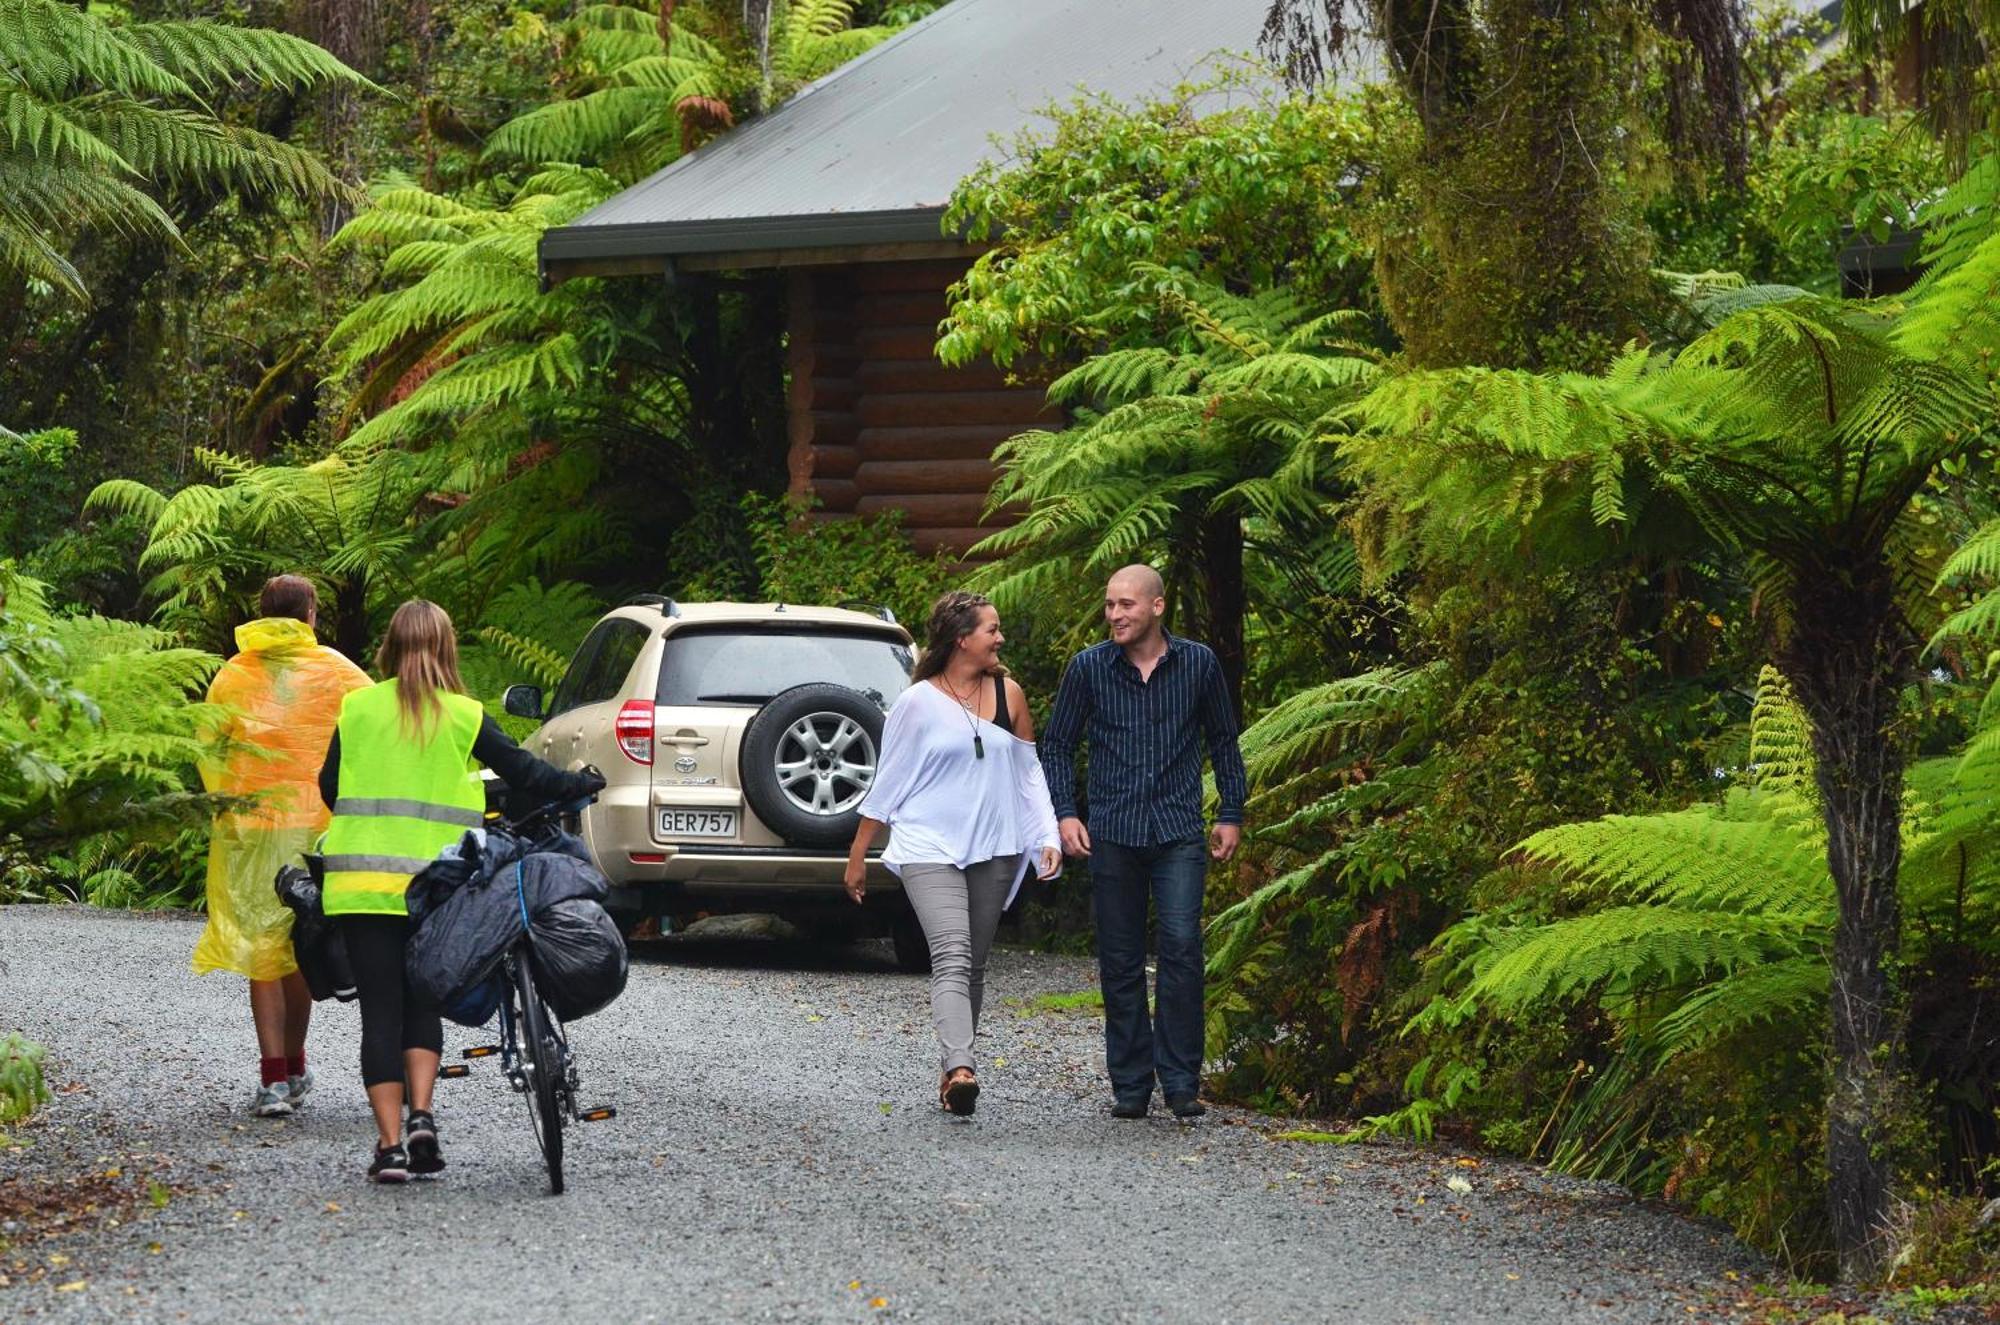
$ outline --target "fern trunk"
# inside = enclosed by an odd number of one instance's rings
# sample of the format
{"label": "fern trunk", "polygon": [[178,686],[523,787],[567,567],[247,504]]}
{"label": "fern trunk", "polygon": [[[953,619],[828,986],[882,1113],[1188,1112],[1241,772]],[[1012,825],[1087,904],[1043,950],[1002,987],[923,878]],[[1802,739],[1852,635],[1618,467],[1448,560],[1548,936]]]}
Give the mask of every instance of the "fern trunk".
{"label": "fern trunk", "polygon": [[1901,799],[1906,758],[1896,730],[1900,692],[1913,657],[1913,642],[1895,604],[1891,571],[1878,554],[1849,565],[1815,566],[1798,576],[1794,623],[1779,662],[1809,720],[1838,911],[1832,961],[1830,1092],[1826,1140],[1829,1212],[1843,1280],[1871,1279],[1882,1265],[1891,1205],[1892,1139],[1900,1114],[1904,1021],[1893,968],[1900,941],[1899,875]]}
{"label": "fern trunk", "polygon": [[1216,655],[1226,681],[1239,724],[1242,718],[1242,693],[1245,670],[1244,616],[1247,608],[1244,572],[1244,542],[1241,519],[1234,511],[1206,516],[1200,524],[1199,535],[1206,642]]}
{"label": "fern trunk", "polygon": [[371,664],[369,646],[372,642],[369,615],[367,610],[368,582],[364,576],[356,575],[340,582],[335,586],[334,605],[335,609],[334,646],[340,653],[364,668]]}

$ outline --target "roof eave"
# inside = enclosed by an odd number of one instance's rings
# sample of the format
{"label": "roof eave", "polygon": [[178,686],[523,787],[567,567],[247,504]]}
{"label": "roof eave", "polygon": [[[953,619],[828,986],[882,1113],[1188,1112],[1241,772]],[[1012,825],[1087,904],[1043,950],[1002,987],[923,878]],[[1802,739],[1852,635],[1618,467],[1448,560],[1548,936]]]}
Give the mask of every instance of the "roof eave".
{"label": "roof eave", "polygon": [[[544,233],[538,245],[538,264],[544,289],[577,275],[663,272],[671,269],[676,259],[738,253],[768,258],[789,251],[866,250],[901,244],[932,246],[958,242],[942,230],[943,206],[860,212],[711,219],[672,222],[557,227]],[[774,260],[745,263],[754,266],[780,265]]]}

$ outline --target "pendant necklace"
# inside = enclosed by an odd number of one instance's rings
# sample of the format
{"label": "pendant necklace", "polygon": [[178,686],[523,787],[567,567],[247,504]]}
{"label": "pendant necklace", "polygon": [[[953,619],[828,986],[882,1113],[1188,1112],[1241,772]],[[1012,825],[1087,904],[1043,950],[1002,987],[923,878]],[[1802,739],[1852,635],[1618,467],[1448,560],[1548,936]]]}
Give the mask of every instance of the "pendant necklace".
{"label": "pendant necklace", "polygon": [[[973,747],[976,759],[984,759],[983,741],[978,729],[977,716],[971,704],[950,687],[943,677],[939,675],[936,679],[938,685],[950,695],[965,713],[973,739]],[[976,684],[972,695],[976,701],[978,690]]]}

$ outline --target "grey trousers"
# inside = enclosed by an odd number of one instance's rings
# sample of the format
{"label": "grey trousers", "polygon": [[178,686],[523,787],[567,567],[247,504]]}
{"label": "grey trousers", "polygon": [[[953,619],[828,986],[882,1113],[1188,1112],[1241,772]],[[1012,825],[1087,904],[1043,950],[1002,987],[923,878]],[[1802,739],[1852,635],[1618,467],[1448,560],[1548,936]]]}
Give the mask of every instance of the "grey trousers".
{"label": "grey trousers", "polygon": [[1016,854],[969,865],[964,871],[951,864],[913,863],[902,867],[902,886],[926,934],[932,962],[931,999],[934,1024],[940,1044],[942,1072],[975,1066],[972,1048],[982,1002],[985,970],[990,949],[1019,860]]}

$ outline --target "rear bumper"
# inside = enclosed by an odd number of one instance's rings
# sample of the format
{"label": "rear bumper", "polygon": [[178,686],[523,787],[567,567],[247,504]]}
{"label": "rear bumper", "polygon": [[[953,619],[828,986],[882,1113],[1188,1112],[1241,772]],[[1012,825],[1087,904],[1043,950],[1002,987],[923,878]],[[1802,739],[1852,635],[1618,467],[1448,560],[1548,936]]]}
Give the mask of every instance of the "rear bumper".
{"label": "rear bumper", "polygon": [[[585,839],[601,870],[615,885],[656,902],[662,892],[709,898],[736,896],[773,898],[780,893],[845,901],[843,886],[847,847],[807,848],[785,845],[753,816],[735,789],[719,787],[656,789],[640,782],[609,786],[584,816]],[[745,834],[752,842],[659,841],[654,832],[658,810],[666,804],[731,810],[742,815]],[[867,880],[869,892],[900,893],[900,882],[871,852]]]}
{"label": "rear bumper", "polygon": [[[617,867],[606,873],[626,884],[671,883],[699,887],[726,887],[748,890],[821,889],[836,893],[842,891],[847,853],[843,850],[814,851],[788,847],[684,846],[658,845],[641,854],[660,855],[664,860],[632,860],[629,852],[624,860],[601,863]],[[899,890],[900,881],[871,855],[867,876],[868,889]]]}

